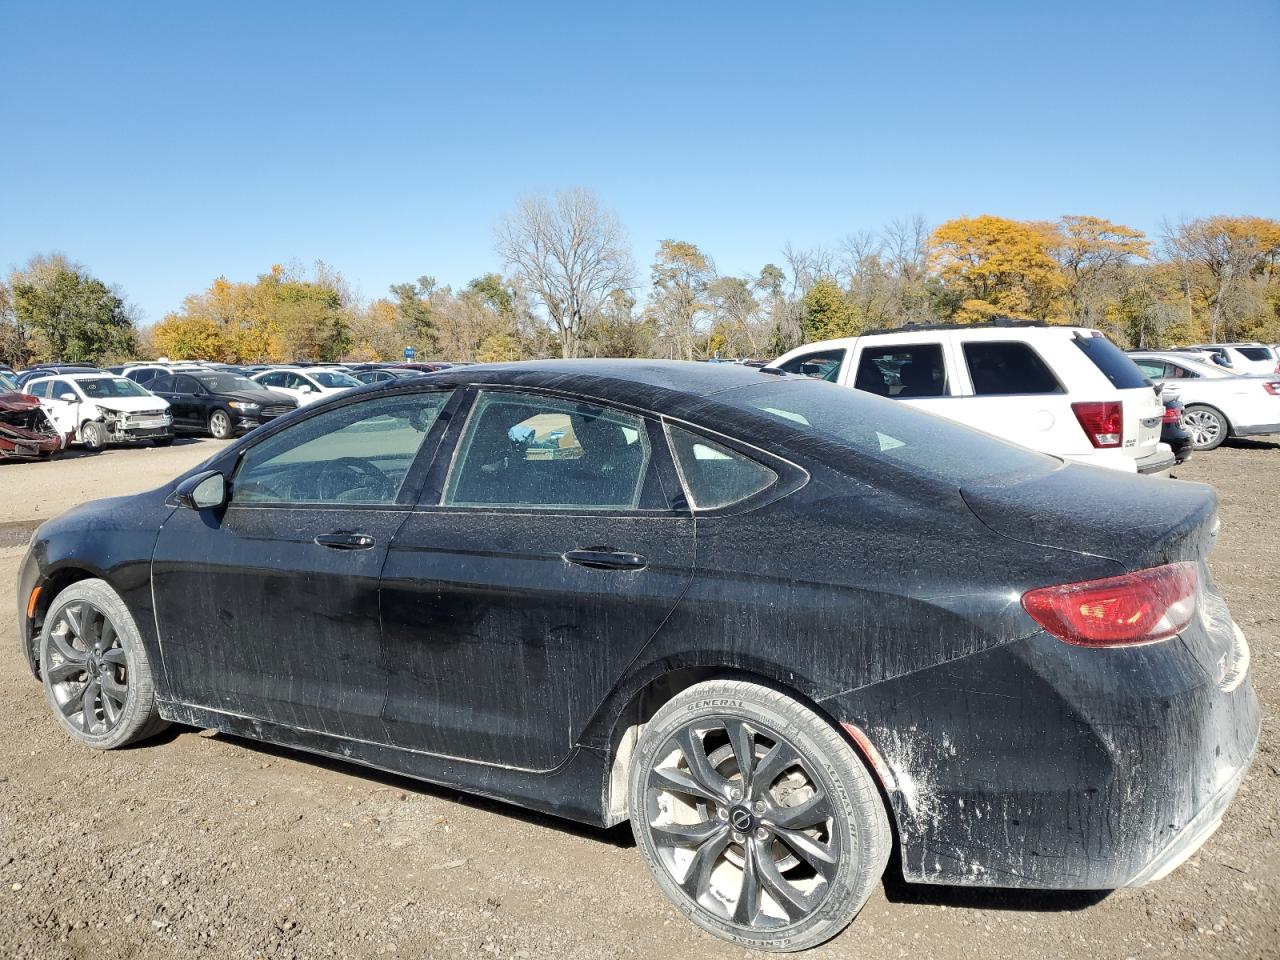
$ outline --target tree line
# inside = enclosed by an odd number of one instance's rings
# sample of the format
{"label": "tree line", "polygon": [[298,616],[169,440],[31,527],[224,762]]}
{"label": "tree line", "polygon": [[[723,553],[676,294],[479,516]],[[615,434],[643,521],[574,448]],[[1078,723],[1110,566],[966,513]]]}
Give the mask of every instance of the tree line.
{"label": "tree line", "polygon": [[635,267],[624,227],[590,190],[576,189],[523,200],[494,228],[494,250],[502,266],[456,289],[427,276],[392,285],[384,297],[362,301],[339,272],[327,265],[275,265],[251,282],[218,278],[151,327],[141,327],[123,294],[61,255],[37,256],[0,283],[0,360],[18,366],[45,359],[108,361],[155,356],[246,362],[393,360],[412,345],[424,359],[491,361],[544,357],[770,358],[804,342],[926,322],[973,322],[997,316],[1098,327],[1125,347],[1155,347],[1214,340],[1280,340],[1280,221],[1255,216],[1213,216],[1166,223],[1156,237],[1100,217],[1071,215],[1050,222],[1020,221],[988,215],[952,219],[932,228],[918,217],[894,221],[879,231],[854,233],[832,246],[781,248],[779,260],[745,276],[719,272],[710,254],[690,240],[662,240],[644,277]]}

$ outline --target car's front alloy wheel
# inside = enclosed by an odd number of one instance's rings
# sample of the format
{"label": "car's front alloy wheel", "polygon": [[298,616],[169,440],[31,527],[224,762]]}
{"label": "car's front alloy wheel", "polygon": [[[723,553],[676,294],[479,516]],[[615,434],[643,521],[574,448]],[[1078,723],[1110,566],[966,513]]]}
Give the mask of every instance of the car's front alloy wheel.
{"label": "car's front alloy wheel", "polygon": [[232,422],[228,414],[224,411],[220,410],[216,410],[211,415],[209,421],[209,428],[211,435],[216,439],[223,440],[231,438],[233,430]]}
{"label": "car's front alloy wheel", "polygon": [[154,734],[165,726],[156,709],[151,671],[134,622],[120,598],[103,580],[84,580],[67,587],[55,599],[46,616],[40,639],[40,672],[47,699],[62,727],[78,742],[101,749],[112,749]]}
{"label": "car's front alloy wheel", "polygon": [[787,951],[811,947],[835,935],[856,915],[882,873],[891,842],[886,814],[872,779],[850,746],[831,725],[791,698],[768,688],[738,681],[717,681],[692,687],[664,706],[644,730],[632,770],[631,816],[638,844],[660,886],[696,923],[720,937],[764,949]]}

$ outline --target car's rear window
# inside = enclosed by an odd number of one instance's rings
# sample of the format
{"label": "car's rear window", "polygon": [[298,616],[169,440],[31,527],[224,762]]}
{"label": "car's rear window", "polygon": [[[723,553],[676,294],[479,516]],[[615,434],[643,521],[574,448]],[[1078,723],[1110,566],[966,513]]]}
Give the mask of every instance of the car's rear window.
{"label": "car's rear window", "polygon": [[1239,347],[1238,350],[1245,358],[1251,361],[1269,361],[1273,359],[1269,348],[1263,347]]}
{"label": "car's rear window", "polygon": [[777,419],[803,432],[827,439],[834,438],[856,452],[934,478],[959,485],[1012,480],[1016,476],[1057,467],[1058,460],[920,410],[860,391],[809,379],[789,378],[778,381],[717,392],[715,400]]}
{"label": "car's rear window", "polygon": [[1146,378],[1129,357],[1104,336],[1099,335],[1073,337],[1073,341],[1117,389],[1132,389],[1147,386]]}

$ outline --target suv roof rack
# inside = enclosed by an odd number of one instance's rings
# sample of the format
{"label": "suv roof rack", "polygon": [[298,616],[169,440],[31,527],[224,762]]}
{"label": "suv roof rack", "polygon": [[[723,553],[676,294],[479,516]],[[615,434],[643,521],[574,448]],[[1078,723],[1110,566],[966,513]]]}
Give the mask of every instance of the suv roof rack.
{"label": "suv roof rack", "polygon": [[864,331],[861,335],[882,334],[905,332],[997,328],[1043,328],[1075,325],[1054,324],[1046,321],[1020,320],[1008,317],[998,317],[990,320],[967,323],[911,323],[895,328],[881,328]]}

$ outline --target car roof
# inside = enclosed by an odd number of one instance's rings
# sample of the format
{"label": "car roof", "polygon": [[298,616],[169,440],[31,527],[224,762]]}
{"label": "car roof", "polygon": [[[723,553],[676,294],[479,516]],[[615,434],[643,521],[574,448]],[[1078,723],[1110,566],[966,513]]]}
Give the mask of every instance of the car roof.
{"label": "car roof", "polygon": [[690,396],[709,397],[726,390],[796,376],[735,365],[713,365],[689,361],[634,359],[557,359],[474,365],[447,368],[409,382],[426,387],[434,384],[455,385],[501,385],[548,389],[561,389],[650,409],[661,409],[671,399]]}
{"label": "car roof", "polygon": [[[935,333],[969,333],[974,339],[991,340],[1012,340],[1048,337],[1060,338],[1083,334],[1094,336],[1103,335],[1101,331],[1089,327],[1034,323],[980,324],[925,324],[886,329],[867,331],[859,335],[807,343],[786,352],[783,356],[798,355],[803,352],[831,349],[847,349],[862,341],[911,343],[924,335]],[[742,364],[722,363],[708,366],[743,366]]]}

